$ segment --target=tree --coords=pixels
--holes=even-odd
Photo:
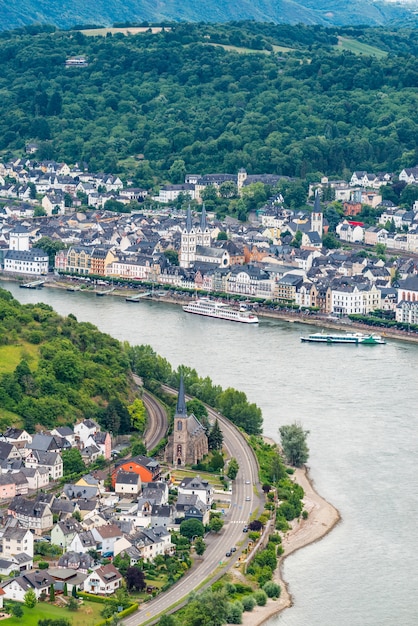
[[[204,423],[208,416],[208,412],[204,404],[198,399],[194,398],[186,403],[188,414],[193,414],[200,421]]]
[[[210,450],[221,450],[223,445],[223,434],[221,429],[219,425],[218,419],[216,419],[209,433],[208,438],[208,445]]]
[[[63,595],[66,596],[68,595],[68,587],[66,581],[64,584],[63,591]]]
[[[285,456],[288,462],[296,467],[300,467],[307,462],[309,455],[309,449],[306,441],[309,431],[303,430],[302,426],[294,422],[293,424],[280,427],[279,431],[281,439],[281,445]]]
[[[141,433],[143,433],[145,427],[146,421],[146,411],[145,406],[142,400],[137,397],[132,404],[127,407],[131,420],[131,425],[133,429],[137,430]]]
[[[21,605],[22,604],[15,603],[17,604],[13,604],[11,608],[11,611],[14,617],[18,618],[16,619],[20,619],[23,617],[24,613],[23,609]]]
[[[227,471],[227,475],[230,480],[234,480],[237,476],[239,470],[239,466],[238,462],[235,458],[231,458],[230,462],[229,462]]]
[[[169,170],[169,175],[170,179],[173,184],[179,184],[184,183],[186,172],[186,168],[185,163],[183,159],[176,159],[171,166]]]
[[[206,549],[206,545],[204,541],[201,537],[197,537],[194,543],[195,551],[198,556],[202,556],[204,553]]]
[[[336,249],[341,247],[341,244],[335,236],[331,233],[328,233],[323,236],[322,243],[324,248],[329,249]]]
[[[54,602],[55,598],[55,589],[53,584],[51,584],[50,587],[49,592],[49,596],[50,602]]]
[[[127,569],[126,576],[126,581],[128,591],[135,589],[137,591],[142,591],[146,586],[145,577],[144,572],[135,566],[132,566]]]
[[[28,589],[24,595],[24,603],[26,607],[31,609],[35,607],[37,603],[37,600],[36,595],[33,589]]]
[[[62,451],[63,467],[63,471],[64,475],[66,475],[85,472],[86,467],[84,462],[83,462],[80,450],[76,448],[70,448],[72,449]]]
[[[179,264],[179,260],[178,253],[176,250],[168,249],[166,250],[165,250],[163,254],[167,258],[171,265],[176,266],[180,265]]]
[[[196,519],[188,519],[190,520],[185,520],[181,522],[180,527],[180,534],[186,537],[190,540],[195,536],[203,537],[204,533],[204,526],[202,522]]]
[[[218,533],[223,529],[224,523],[220,516],[219,515],[216,515],[212,516],[209,522],[209,528],[211,532]]]
[[[140,455],[146,456],[147,454],[147,449],[145,444],[142,440],[136,439],[134,439],[131,446],[131,453],[133,457]]]
[[[226,241],[228,240],[228,236],[226,232],[222,231],[218,233],[217,240],[220,241]]]
[[[71,611],[77,611],[79,607],[79,604],[76,598],[72,596],[68,599],[67,608]],[[73,589],[75,589],[75,586],[73,586]]]
[[[254,519],[256,520],[251,521],[249,525],[248,526],[249,530],[256,532],[260,532],[262,530],[263,526],[262,522],[260,520]]]

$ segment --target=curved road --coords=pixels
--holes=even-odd
[[[144,435],[144,442],[148,451],[152,451],[166,434],[168,429],[168,420],[166,411],[159,401],[152,395],[143,388],[142,379],[133,373],[133,377],[135,384],[143,389],[142,399],[148,414],[147,426]]]
[[[211,422],[218,418],[224,437],[224,444],[230,455],[236,458],[239,464],[239,471],[236,479],[233,483],[231,506],[225,518],[224,528],[217,536],[209,535],[207,539],[207,548],[203,559],[196,562],[192,569],[170,589],[153,600],[145,604],[141,610],[124,620],[125,626],[138,626],[155,620],[156,616],[166,612],[174,605],[185,599],[189,594],[217,572],[223,572],[231,568],[238,558],[241,551],[237,545],[247,536],[242,533],[243,527],[247,524],[252,513],[257,510],[261,513],[264,506],[264,497],[260,485],[258,481],[258,465],[252,450],[247,443],[243,435],[225,418],[207,406]],[[230,558],[225,556],[232,546],[237,546],[237,552]]]

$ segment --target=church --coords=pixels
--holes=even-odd
[[[208,438],[204,428],[197,418],[192,414],[188,415],[186,406],[183,375],[180,379],[179,391],[174,421],[173,433],[168,437],[168,443],[165,450],[165,461],[176,466],[182,466],[196,464],[208,453]]]

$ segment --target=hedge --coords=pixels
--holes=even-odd
[[[119,613],[117,614],[118,618],[123,618],[137,611],[138,609],[138,604],[136,603],[134,603]]]
[[[96,595],[91,593],[78,591],[78,593],[77,591],[78,597],[83,598],[90,601],[100,603],[104,603],[109,602],[110,598]],[[100,625],[95,625],[98,626]]]

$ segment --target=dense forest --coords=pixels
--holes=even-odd
[[[174,409],[176,398],[161,391],[161,383],[167,383],[177,390],[181,371],[184,377],[187,391],[204,402],[216,407],[233,422],[250,434],[262,433],[262,413],[256,405],[248,402],[245,393],[229,388],[224,390],[207,378],[201,379],[195,370],[183,365],[176,371],[149,346],[132,346],[122,343],[103,333],[90,323],[80,322],[71,314],[64,318],[58,315],[50,306],[41,303],[22,305],[7,291],[0,289],[0,428],[4,429],[11,425],[24,427],[31,433],[39,425],[50,429],[58,425],[71,425],[82,419],[95,419],[105,429],[115,434],[128,434],[138,426],[135,420],[135,398],[138,392],[132,380],[131,371],[138,373],[143,379],[146,387],[163,398],[167,405]]]
[[[28,140],[40,143],[36,158],[86,163],[91,171],[117,172],[135,184],[150,188],[161,182],[181,182],[184,173],[235,172],[242,166],[250,173],[273,173],[300,177],[324,175],[347,176],[355,169],[399,171],[418,162],[417,83],[418,31],[357,28],[345,29],[249,23],[235,23],[227,25],[178,25],[162,33],[127,36],[88,37],[79,31],[62,32],[49,28],[27,29],[0,34],[0,83],[2,106],[0,121],[0,148],[2,160],[21,154]],[[359,45],[375,46],[378,55],[355,54],[336,45],[339,37],[355,38]],[[87,58],[87,67],[65,67],[65,59],[77,55]]]
[[[16,3],[0,0],[0,29],[8,29],[35,23],[53,24],[61,28],[70,28],[76,23],[110,25],[117,21],[137,21],[201,22],[228,22],[235,19],[244,19],[280,23],[337,24],[375,24],[412,23],[417,20],[413,10],[413,5],[389,2],[382,0],[352,0],[348,3],[340,0],[242,0],[238,3],[230,1],[210,0],[199,2],[192,0],[172,0],[168,2],[156,2],[152,0],[130,0],[126,2],[119,0],[97,0],[93,3],[82,0],[20,0]]]

